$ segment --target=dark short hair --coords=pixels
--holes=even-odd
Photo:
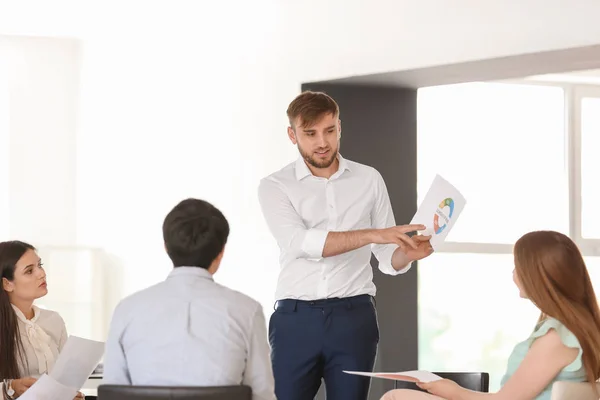
[[[202,200],[190,198],[182,201],[173,208],[166,217],[163,224],[163,234],[166,250],[175,267],[186,266],[208,268],[221,252],[226,244],[229,233],[229,225],[223,214],[211,204]]]

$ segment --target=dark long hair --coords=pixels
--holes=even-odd
[[[594,382],[600,378],[600,310],[592,284],[583,258],[578,248],[572,240],[561,233],[550,231],[539,231],[526,234],[517,241],[514,249],[516,273],[528,298],[541,310],[540,321],[548,317],[554,317],[576,336],[583,350],[582,359],[589,382]]]
[[[4,289],[4,284],[0,289],[0,379],[16,379],[20,378],[19,365],[18,360],[24,360],[24,353],[19,331],[17,315],[11,305],[8,294]],[[23,255],[29,250],[36,250],[32,245],[18,241],[9,241],[5,242],[0,242],[0,277],[13,282],[16,264]]]

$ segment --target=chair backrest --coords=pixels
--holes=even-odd
[[[474,391],[485,392],[489,392],[489,374],[481,372],[433,372],[437,375],[443,378],[451,380],[463,387]],[[413,382],[397,381],[396,382],[395,388],[402,389],[410,389],[422,391]]]
[[[593,385],[587,382],[577,382],[557,381],[552,385],[551,400],[597,400],[598,398],[593,389]],[[600,393],[600,383],[596,383],[596,387]]]
[[[98,388],[98,400],[252,400],[252,392],[250,387],[246,386],[230,386],[208,387],[176,387],[154,386],[136,386],[114,385],[100,385]]]

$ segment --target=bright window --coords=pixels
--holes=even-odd
[[[562,87],[524,84],[490,83],[474,83],[421,89],[418,94],[418,198],[420,203],[433,179],[438,173],[460,189],[467,200],[467,205],[442,251],[419,263],[419,368],[434,371],[481,371],[490,373],[490,391],[496,391],[505,372],[508,357],[516,344],[527,338],[536,324],[539,312],[529,301],[521,299],[512,279],[513,261],[512,246],[519,237],[532,230],[547,229],[568,233],[570,227],[569,220],[568,142],[565,132],[565,91]]]
[[[600,169],[600,159],[598,155],[600,148],[600,91],[597,97],[584,97],[581,101],[581,191],[582,217],[581,221],[582,237],[587,238],[600,239],[600,220],[598,211],[600,203],[600,182],[598,178]]]
[[[419,264],[419,368],[431,371],[482,371],[490,373],[491,388],[497,388],[505,371],[508,357],[515,344],[526,339],[535,325],[539,312],[531,303],[519,297],[519,293],[512,280],[513,258],[511,254],[462,254],[438,253]]]
[[[463,192],[468,203],[458,223],[447,239],[457,242],[497,243],[512,244],[525,232],[536,229],[568,230],[568,201],[565,139],[564,92],[562,88],[533,85],[475,83],[420,89],[418,94],[418,196],[422,200],[436,173],[440,174]],[[493,221],[490,216],[492,210],[498,215]]]
[[[595,291],[596,297],[600,299],[600,257],[596,256],[589,256],[585,258],[586,265]]]

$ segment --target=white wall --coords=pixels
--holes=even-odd
[[[160,226],[165,213],[181,198],[195,196],[207,199],[222,209],[232,224],[232,234],[224,264],[218,279],[256,297],[270,310],[277,271],[277,251],[258,210],[256,187],[261,177],[292,160],[297,153],[285,136],[285,109],[302,82],[358,74],[419,67],[600,43],[600,1],[580,0],[576,9],[569,0],[425,1],[269,0],[205,2],[189,1],[108,1],[94,4],[73,1],[35,2],[36,13],[31,13],[32,2],[0,3],[0,34],[76,36],[82,40],[81,114],[77,145],[76,211],[77,239],[80,244],[104,247],[125,265],[125,294],[161,280],[170,268],[162,250]]]
[[[403,0],[312,0],[292,1],[256,0],[249,4],[240,0],[225,0],[220,2],[176,1],[110,0],[99,3],[64,0],[38,1],[0,2],[0,30],[6,34],[75,36],[79,37],[102,36],[117,37],[121,35],[143,37],[150,31],[169,37],[178,37],[182,30],[193,32],[210,31],[216,26],[221,27],[220,35],[186,38],[196,43],[204,39],[222,41],[223,35],[242,39],[255,29],[272,32],[268,40],[287,44],[279,52],[292,63],[299,62],[302,68],[286,73],[287,78],[324,79],[338,76],[414,68],[531,52],[581,46],[600,43],[600,28],[595,20],[600,10],[600,3],[594,0],[578,0],[576,8],[570,0],[492,0],[483,2],[478,0],[423,0],[419,1]],[[263,44],[251,43],[253,48]]]
[[[505,56],[583,46],[600,43],[600,26],[594,21],[600,10],[600,2],[592,0],[577,0],[577,7],[568,0],[492,0],[488,1],[468,0],[423,0],[419,1],[403,0],[349,1],[339,0],[325,1],[285,1],[286,38],[290,36],[295,50],[291,52],[290,62],[296,64],[306,59],[307,53],[313,62],[304,64],[301,73],[307,80],[320,80],[338,77],[399,70],[405,70]]]
[[[8,187],[2,187],[1,191],[9,192],[10,236],[41,245],[49,244],[60,245],[70,245],[76,242],[76,190],[75,186],[76,166],[75,153],[78,93],[79,53],[76,40],[4,37],[0,37],[0,54],[8,98],[8,142],[3,143],[8,149]]]
[[[7,240],[10,229],[10,211],[9,207],[10,201],[10,194],[8,190],[9,184],[9,167],[10,163],[9,156],[9,139],[10,135],[9,122],[9,94],[6,76],[5,62],[0,55],[0,188],[3,190],[0,190],[0,240]]]
[[[264,304],[271,305],[277,268],[277,257],[272,240],[267,236],[258,211],[256,192],[259,177],[269,168],[280,166],[296,153],[292,146],[285,146],[285,127],[272,121],[284,122],[286,104],[274,104],[273,97],[277,83],[269,81],[270,72],[263,69],[268,49],[252,43],[275,48],[264,31],[256,30],[242,34],[232,30],[232,25],[249,28],[241,15],[222,26],[212,18],[180,15],[176,23],[171,23],[169,36],[153,29],[153,23],[140,23],[136,34],[129,36],[94,37],[87,40],[83,61],[82,130],[79,137],[78,225],[81,243],[103,247],[120,258],[125,266],[124,291],[129,293],[164,278],[171,267],[163,251],[161,226],[164,216],[178,201],[190,196],[207,199],[222,210],[230,222],[232,231],[224,263],[217,279],[260,299]],[[286,94],[293,95],[298,88],[294,85]],[[250,8],[242,16],[252,15]]]

